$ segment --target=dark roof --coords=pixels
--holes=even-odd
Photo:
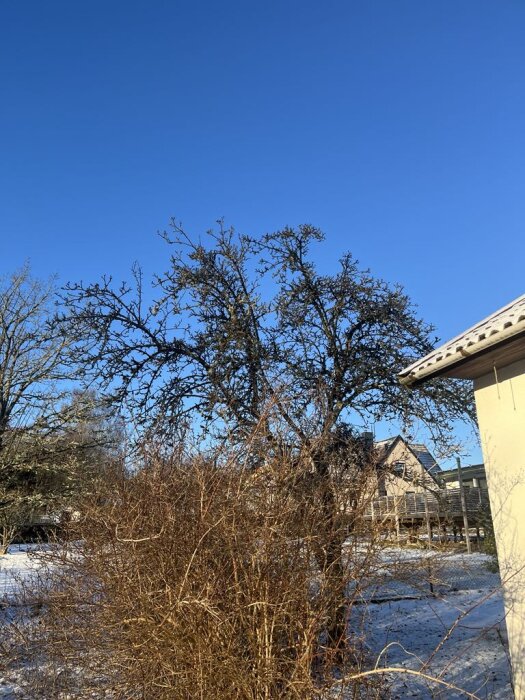
[[[480,478],[486,478],[484,463],[462,467],[461,471],[463,479]],[[456,468],[440,472],[440,476],[445,482],[456,481],[458,478],[458,473]]]
[[[441,469],[437,463],[435,459],[428,449],[424,444],[409,444],[409,446],[412,450],[418,459],[424,467],[429,473],[441,472]]]

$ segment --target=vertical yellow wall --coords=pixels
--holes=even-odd
[[[525,700],[525,359],[503,367],[496,366],[496,370],[475,380],[474,387],[479,426],[488,485],[502,579],[504,583],[504,594],[511,656],[515,681],[516,700]]]

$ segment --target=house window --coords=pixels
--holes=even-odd
[[[393,463],[392,468],[393,473],[397,476],[403,476],[405,472],[405,462],[403,461],[397,461]]]

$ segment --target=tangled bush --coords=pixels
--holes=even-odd
[[[319,499],[311,495],[299,504],[297,479],[289,488],[277,483],[279,477],[237,468],[234,459],[217,467],[215,462],[197,457],[190,462],[156,459],[132,478],[120,478],[83,504],[81,518],[70,522],[67,540],[43,556],[40,569],[39,614],[33,629],[33,649],[53,670],[53,690],[42,685],[41,697],[97,697],[165,699],[200,698],[252,699],[325,697],[328,688],[347,697],[363,697],[363,687],[342,682],[343,674],[361,668],[362,651],[357,643],[334,649],[326,643],[332,615],[343,604],[350,611],[352,600],[341,601],[341,587],[352,581],[352,597],[359,594],[359,579],[368,574],[374,557],[346,555],[335,563],[333,576],[317,567],[326,527],[320,522]],[[341,516],[332,535],[344,540],[347,524]]]

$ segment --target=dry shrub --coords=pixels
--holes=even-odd
[[[38,649],[40,669],[47,664],[53,669],[53,688],[33,689],[34,697],[105,697],[159,699],[198,698],[252,699],[329,697],[364,697],[364,680],[353,686],[341,682],[341,674],[360,671],[363,656],[357,643],[332,653],[325,643],[332,615],[341,605],[341,587],[352,581],[346,609],[351,610],[351,598],[359,595],[359,580],[367,575],[375,562],[371,550],[338,558],[322,574],[317,563],[326,544],[327,526],[321,520],[323,491],[310,482],[307,497],[299,497],[306,478],[296,476],[290,481],[288,469],[249,471],[238,467],[235,458],[220,464],[207,459],[155,460],[133,478],[118,480],[83,505],[81,518],[69,524],[68,538],[41,559],[38,621],[33,627],[33,651]],[[340,546],[348,532],[343,514],[333,520],[330,538]]]

